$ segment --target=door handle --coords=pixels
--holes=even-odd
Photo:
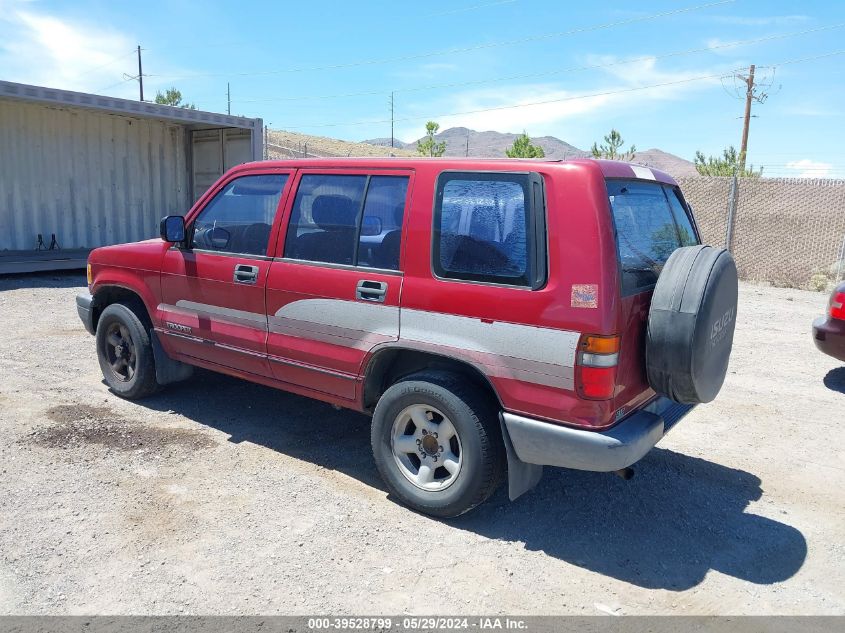
[[[259,268],[255,266],[243,264],[236,264],[234,269],[233,280],[235,283],[246,284],[255,284],[257,280]]]
[[[356,290],[356,299],[366,301],[383,303],[387,294],[388,284],[384,282],[365,280],[361,280],[357,283]]]

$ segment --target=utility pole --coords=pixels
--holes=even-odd
[[[465,153],[465,157],[468,157],[469,147],[469,134],[467,134],[466,138]]]
[[[231,116],[231,99],[230,86],[229,82],[227,82],[227,114]]]
[[[740,159],[739,164],[740,174],[744,174],[746,162],[748,140],[752,101],[755,99],[754,86],[755,66],[753,63],[749,69],[748,77],[742,76],[738,77],[746,83],[746,99],[744,117],[744,122],[740,152]]]
[[[391,148],[394,148],[394,106],[394,92],[391,92],[390,99],[391,126]]]
[[[137,46],[138,68],[138,75],[140,94],[140,101],[142,102],[144,101],[143,86],[142,60],[141,57],[141,46],[139,45]]]

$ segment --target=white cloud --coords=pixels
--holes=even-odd
[[[723,56],[727,57],[732,56],[736,56],[738,46],[732,45],[738,40],[728,39],[724,39],[717,37],[713,37],[705,40],[704,45],[712,50],[708,51],[715,55]],[[747,48],[743,48],[743,50],[747,50]]]
[[[438,112],[434,112],[442,129],[459,126],[471,127],[478,130],[520,131],[524,128],[532,128],[539,125],[558,121],[589,112],[600,107],[607,101],[607,97],[600,96],[568,101],[575,93],[548,85],[521,85],[492,89],[475,90],[456,94],[436,106],[440,114],[452,112],[465,113],[448,116],[438,116]],[[431,107],[416,105],[413,110],[432,112]],[[410,137],[415,134],[419,125],[411,124]],[[520,104],[524,107],[509,107]]]
[[[840,117],[845,116],[845,111],[830,107],[827,105],[801,104],[793,104],[784,108],[785,113],[792,116],[811,117]]]
[[[802,178],[825,178],[829,176],[833,170],[833,165],[830,163],[815,161],[808,159],[788,162],[786,166],[790,170],[796,172],[795,177]]]
[[[8,0],[0,4],[0,65],[5,80],[83,91],[95,91],[120,81],[124,72],[132,72],[134,63],[131,53],[135,43],[125,34],[103,24],[72,22],[35,10],[34,3],[23,0]],[[110,94],[135,94],[136,84],[132,83],[110,90]]]
[[[441,129],[462,126],[478,130],[493,130],[518,133],[525,129],[535,135],[543,134],[555,124],[568,120],[599,114],[606,117],[609,112],[641,108],[645,105],[684,99],[699,91],[719,85],[719,75],[729,70],[728,66],[682,71],[665,71],[658,68],[656,60],[650,58],[631,63],[619,63],[620,57],[594,55],[587,58],[587,65],[601,65],[606,79],[600,85],[578,89],[564,88],[560,83],[524,84],[466,90],[426,103],[416,103],[405,109],[409,115],[436,119],[441,125]],[[398,137],[403,138],[418,138],[421,125],[416,120],[402,125]]]
[[[731,71],[734,67],[723,65],[719,67],[702,68],[680,71],[659,70],[656,58],[643,58],[638,61],[621,63],[623,58],[610,55],[592,55],[587,58],[590,65],[605,65],[601,70],[623,84],[623,87],[634,87],[652,85],[658,86],[644,91],[647,100],[658,100],[676,99],[706,87],[720,84],[719,76]]]

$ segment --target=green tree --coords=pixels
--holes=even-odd
[[[763,169],[755,169],[753,165],[740,169],[740,158],[739,153],[732,145],[723,151],[722,157],[717,157],[711,156],[707,157],[700,151],[696,152],[694,163],[699,174],[705,176],[731,176],[735,175],[739,177],[761,177]]]
[[[181,91],[173,87],[167,89],[164,93],[157,91],[155,98],[155,103],[165,105],[195,110],[196,106],[190,103],[183,103]]]
[[[434,138],[440,128],[439,124],[433,121],[426,122],[426,136],[418,141],[417,146],[418,153],[423,156],[440,157],[445,153],[446,147],[446,142],[437,142]]]
[[[525,131],[515,139],[511,148],[506,149],[506,155],[510,158],[543,158],[545,154],[542,147],[533,145],[530,140]]]
[[[612,129],[608,135],[604,136],[604,144],[600,145],[594,143],[591,149],[593,157],[615,160],[628,161],[632,161],[636,154],[636,148],[633,144],[627,152],[619,151],[624,144],[624,140],[621,135],[616,129]]]

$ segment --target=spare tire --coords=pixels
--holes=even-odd
[[[696,404],[712,401],[720,390],[726,375],[734,334],[738,296],[738,278],[735,262],[728,251],[707,246],[692,246],[676,249],[667,261],[658,279],[653,295],[648,320],[646,347],[646,363],[648,382],[654,391],[680,403]]]

